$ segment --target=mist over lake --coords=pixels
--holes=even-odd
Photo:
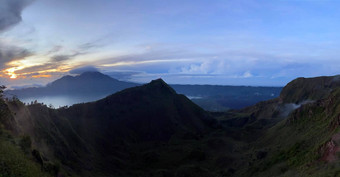
[[[30,104],[36,100],[37,100],[38,103],[42,103],[48,105],[53,105],[54,108],[57,108],[65,106],[71,106],[75,104],[91,102],[99,100],[109,95],[89,95],[85,97],[84,96],[64,95],[59,95],[57,96],[42,96],[32,97],[20,98],[20,99],[23,103]],[[194,99],[202,99],[202,97],[189,96],[185,96],[191,100]]]
[[[69,96],[61,95],[59,96],[50,96],[32,97],[25,98],[19,99],[23,102],[27,104],[29,104],[34,101],[37,100],[37,102],[46,104],[47,105],[53,105],[54,108],[57,108],[65,106],[70,106],[74,104],[90,102],[98,100],[103,98],[108,95],[101,95],[96,96],[92,95],[84,97],[85,96],[73,96],[67,95]]]

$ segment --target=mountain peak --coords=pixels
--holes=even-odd
[[[159,79],[152,80],[149,84],[156,84],[167,85],[167,84],[163,79],[159,78]]]
[[[165,92],[166,91],[173,94],[176,94],[175,90],[171,87],[163,80],[160,77],[159,79],[153,80],[149,83],[145,85],[148,89],[152,90],[156,89],[158,90],[162,90],[162,92]]]

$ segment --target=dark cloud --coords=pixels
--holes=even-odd
[[[81,74],[85,72],[96,72],[100,70],[94,66],[82,66],[84,67],[80,67],[69,71],[70,74]]]
[[[71,59],[79,55],[85,54],[83,53],[73,53],[75,54],[65,55],[56,55],[52,57],[52,61],[55,62],[60,62]]]
[[[0,0],[0,33],[3,32],[13,26],[20,22],[22,20],[21,15],[23,9],[33,1],[34,0]],[[26,49],[14,46],[11,46],[0,43],[0,69],[3,69],[5,66],[5,64],[11,61],[24,58],[33,54],[32,53]]]
[[[64,46],[58,45],[54,46],[51,50],[48,51],[46,55],[48,55],[56,53],[60,51],[63,47]]]
[[[11,61],[24,58],[28,56],[32,55],[32,53],[26,49],[21,48],[19,47],[9,46],[5,46],[1,44],[0,45],[0,68],[3,68],[5,64]]]
[[[2,32],[8,29],[18,23],[22,20],[21,14],[24,8],[32,2],[32,0],[1,0],[0,3],[0,32]]]
[[[54,61],[58,62],[70,59],[70,56],[68,55],[55,55],[57,56],[53,56],[52,59]]]
[[[53,55],[53,54],[55,55],[51,57],[51,62],[62,62],[73,58],[80,55],[84,55],[90,53],[91,50],[94,49],[104,46],[103,44],[100,44],[103,39],[101,38],[99,38],[95,40],[89,42],[83,43],[79,45],[73,50],[74,52],[73,54],[63,53],[60,52],[64,47],[60,45],[57,45],[47,52],[46,55]]]
[[[95,48],[101,47],[103,45],[98,44],[95,42],[89,42],[82,44],[78,46],[79,50],[86,50],[84,51],[89,50]]]
[[[101,47],[105,47],[103,46],[107,45],[105,41],[106,40],[107,40],[109,36],[105,35],[105,36],[100,37],[91,41],[83,43],[78,46],[78,50],[83,51],[87,51],[92,49],[96,49]]]

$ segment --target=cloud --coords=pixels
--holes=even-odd
[[[27,88],[38,87],[42,87],[45,85],[39,84],[27,84],[27,85],[13,86],[9,87],[12,89],[22,89]]]
[[[53,56],[52,59],[54,61],[58,62],[70,59],[70,55],[55,55],[57,56]]]
[[[248,71],[244,73],[243,76],[245,78],[249,78],[254,76]]]
[[[70,74],[81,74],[85,72],[98,72],[99,70],[99,69],[93,66],[82,66],[84,67],[80,67],[69,71]]]
[[[83,55],[85,53],[75,52],[77,53],[66,55],[56,55],[51,58],[53,62],[60,62],[71,59],[79,55]]]
[[[16,71],[17,74],[25,74],[25,76],[32,76],[30,75],[25,73],[32,73],[40,71],[51,70],[49,69],[54,69],[58,68],[59,64],[53,63],[44,63],[44,64],[32,66],[31,67],[27,67],[23,69]]]
[[[48,55],[56,53],[60,51],[63,47],[64,46],[58,45],[55,46],[45,54]]]
[[[102,46],[104,46],[99,44],[96,42],[96,41],[94,42],[90,42],[84,43],[78,46],[79,51],[80,50],[84,50],[86,51],[91,49],[98,48]]]
[[[2,32],[17,24],[17,23],[21,22],[22,19],[21,14],[24,8],[32,2],[32,0],[1,0],[0,3],[0,32]]]
[[[5,66],[5,64],[11,61],[21,59],[26,57],[32,55],[32,52],[31,52],[26,49],[24,49],[19,47],[11,46],[6,46],[2,44],[0,44],[0,68],[6,67]]]
[[[104,72],[104,74],[108,75],[116,79],[121,80],[128,81],[133,78],[133,77],[137,75],[144,74],[144,72],[136,71],[112,71],[110,72]]]
[[[17,24],[22,21],[21,14],[22,12],[25,7],[30,4],[33,0],[1,0],[0,3],[0,33],[1,33],[7,30],[13,26]],[[5,44],[4,42],[0,41],[0,69],[4,68],[6,63],[10,62],[10,61],[22,59],[33,54],[32,52],[26,49],[16,46]]]

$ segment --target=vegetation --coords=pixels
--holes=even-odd
[[[11,117],[10,112],[5,104],[4,100],[0,98],[0,118],[2,126],[0,128],[0,177],[38,177],[36,176],[46,177],[53,176],[49,174],[42,171],[39,163],[36,163],[31,153],[31,149],[30,144],[31,146],[30,138],[26,136],[21,138],[14,135],[13,129],[7,130],[6,125],[8,126],[8,122]]]
[[[2,125],[0,143],[1,150],[0,159],[4,160],[3,176],[29,176],[33,174],[45,175],[84,176],[153,176],[162,177],[171,176],[175,177],[188,176],[216,177],[223,176],[334,176],[339,175],[340,123],[340,85],[333,76],[311,79],[298,79],[293,81],[284,88],[280,97],[272,100],[262,102],[242,110],[231,110],[227,112],[206,112],[182,95],[178,94],[161,79],[142,86],[126,89],[95,102],[81,104],[55,109],[42,104],[25,105],[16,100],[1,103],[1,121]],[[25,171],[28,167],[32,171]],[[14,162],[10,164],[12,157]]]
[[[6,89],[6,86],[2,85],[0,87],[0,99],[4,98],[3,97],[4,90]]]

